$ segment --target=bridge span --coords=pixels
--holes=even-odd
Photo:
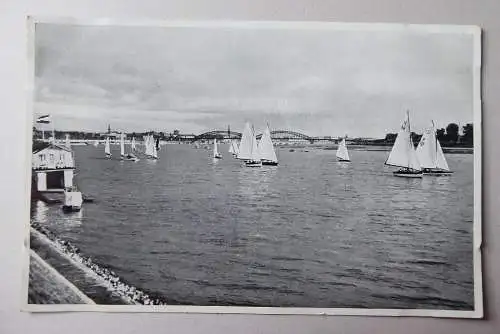
[[[270,130],[272,140],[281,141],[304,141],[314,143],[312,142],[325,141],[336,141],[338,138],[333,138],[329,136],[323,137],[313,137],[299,132],[288,130]],[[194,137],[192,141],[194,142],[198,141],[218,139],[219,140],[237,139],[241,139],[243,133],[225,130],[215,130],[203,133]],[[259,134],[255,137],[259,140],[262,136],[262,134]]]

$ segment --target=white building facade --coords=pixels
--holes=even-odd
[[[75,167],[74,156],[72,150],[64,146],[55,144],[51,144],[46,147],[33,152],[32,157],[32,171],[37,191],[42,192],[46,191],[53,192],[64,191],[64,189],[73,187],[73,180]]]

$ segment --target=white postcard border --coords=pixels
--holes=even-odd
[[[482,111],[481,88],[482,55],[481,48],[481,28],[471,25],[447,25],[425,24],[330,22],[306,21],[230,21],[226,20],[210,21],[194,21],[176,20],[164,21],[145,19],[74,18],[59,17],[27,16],[27,62],[26,147],[26,168],[24,224],[22,288],[21,299],[21,310],[27,312],[51,313],[56,312],[101,312],[142,313],[158,312],[169,313],[236,314],[274,315],[359,316],[466,318],[484,318],[483,302],[482,257],[481,251],[482,245]],[[426,309],[378,309],[261,307],[217,306],[189,306],[171,305],[163,306],[131,305],[96,305],[87,304],[55,305],[29,304],[27,299],[29,282],[29,247],[30,220],[29,216],[31,183],[31,145],[34,97],[34,83],[35,57],[34,50],[36,23],[65,24],[69,25],[126,26],[142,26],[200,28],[277,29],[292,29],[352,31],[360,30],[383,31],[411,31],[415,33],[448,33],[469,34],[473,35],[473,96],[474,154],[474,206],[473,251],[474,291],[474,311]]]

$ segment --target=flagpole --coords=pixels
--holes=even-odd
[[[53,142],[54,144],[56,143],[55,132],[55,128],[54,123],[51,119],[52,127],[52,132]]]

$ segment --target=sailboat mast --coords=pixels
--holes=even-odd
[[[251,152],[250,156],[253,156],[253,141],[256,140],[255,135],[254,127],[252,124],[252,145],[250,147],[250,152]]]
[[[431,120],[432,124],[432,130],[435,141],[435,162],[437,162],[438,146],[438,141],[436,132],[435,128],[435,124],[433,120]]]
[[[411,135],[411,128],[410,121],[409,110],[407,110],[407,118],[408,126],[409,144],[409,150],[414,149],[412,140]],[[410,169],[410,159],[408,159],[408,169]],[[409,152],[411,152],[410,150]]]

